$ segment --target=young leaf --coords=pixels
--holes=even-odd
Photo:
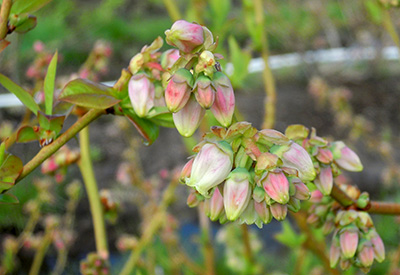
[[[231,78],[233,86],[236,87],[240,87],[242,84],[244,79],[248,74],[248,66],[251,59],[251,56],[249,52],[246,52],[241,49],[238,44],[236,40],[233,36],[230,36],[228,40],[230,54],[234,69],[234,70],[233,74]]]
[[[28,108],[36,115],[40,108],[31,95],[21,87],[15,83],[3,74],[0,74],[0,84],[2,84],[8,91],[12,93]]]
[[[55,84],[55,80],[57,64],[58,57],[58,53],[56,50],[56,52],[52,58],[50,63],[48,67],[47,73],[44,80],[44,84],[45,104],[45,112],[48,116],[52,114],[53,103],[53,99]]]
[[[52,0],[15,0],[12,6],[11,13],[17,14],[24,13],[31,13],[36,11],[43,7],[43,6],[47,4]]]
[[[11,194],[0,194],[0,204],[19,204],[19,201],[17,197]]]
[[[18,178],[21,173],[23,169],[23,164],[21,160],[17,157],[10,154],[7,154],[3,163],[0,167],[0,193],[2,193],[6,190],[10,189],[15,183],[16,179]]]
[[[291,225],[289,221],[284,221],[280,223],[283,225],[282,226],[282,230],[279,234],[275,234],[275,239],[276,239],[283,244],[293,248],[299,247],[305,241],[306,237],[304,234],[297,234],[291,226]]]
[[[24,143],[34,141],[39,139],[38,135],[31,126],[23,126],[18,130],[16,140],[19,143]]]
[[[146,119],[143,119],[139,117],[131,110],[125,110],[124,112],[126,116],[132,123],[145,140],[145,145],[150,145],[157,139],[159,132],[159,127],[152,122]]]
[[[0,145],[0,167],[3,164],[5,156],[5,142],[2,142]]]
[[[106,109],[115,105],[121,101],[113,96],[113,89],[107,86],[100,84],[84,79],[76,79],[67,83],[59,97],[59,99],[80,106],[88,108],[101,109]]]

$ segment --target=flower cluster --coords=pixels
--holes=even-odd
[[[217,45],[211,32],[204,26],[179,20],[172,25],[171,29],[166,31],[166,39],[167,43],[177,48],[168,50],[162,54],[158,52],[164,41],[159,37],[149,46],[145,46],[140,52],[131,59],[129,69],[132,76],[129,81],[129,96],[133,109],[137,116],[150,119],[164,110],[173,113],[173,122],[180,134],[186,137],[193,135],[205,114],[205,110],[210,109],[219,123],[226,127],[231,126],[235,103],[233,88],[228,77],[219,70],[217,59],[222,57],[213,53]]]
[[[317,174],[317,176],[314,183],[319,190],[325,195],[329,195],[331,192],[334,178],[341,174],[341,169],[354,172],[358,172],[364,169],[357,154],[348,147],[341,141],[329,142],[325,139],[316,135],[314,127],[309,135],[309,129],[302,125],[291,125],[285,130],[285,135],[303,146],[307,151],[311,157]]]
[[[317,227],[322,227],[324,235],[327,235],[334,230],[330,252],[330,264],[333,269],[340,261],[340,266],[344,271],[352,265],[359,267],[363,272],[368,272],[375,258],[379,262],[383,261],[385,257],[385,252],[383,242],[375,229],[371,218],[367,212],[352,210],[343,210],[339,203],[329,196],[325,196],[318,190],[312,191],[312,196],[310,200],[313,204],[309,210],[309,215],[307,221]],[[369,201],[367,193],[361,193],[357,187],[345,184],[340,184],[339,187],[348,194],[350,198],[356,201],[356,205],[364,208]]]
[[[88,275],[93,274],[106,275],[110,274],[110,267],[108,261],[106,260],[102,257],[95,253],[90,253],[85,260],[81,262],[80,266],[80,270],[81,274]]]
[[[385,250],[382,240],[374,228],[372,220],[370,216],[367,212],[351,210],[342,210],[337,213],[335,220],[336,229],[333,236],[330,253],[330,263],[332,268],[336,266],[340,262],[340,266],[344,271],[352,265],[359,267],[365,273],[369,272],[374,260],[374,259],[381,263],[385,258]]]
[[[316,174],[311,160],[307,152],[301,146],[294,142],[278,131],[267,129],[259,131],[246,122],[238,122],[227,128],[215,126],[211,128],[211,132],[205,134],[203,141],[192,150],[197,153],[184,167],[181,174],[181,181],[194,189],[188,199],[189,206],[196,206],[200,201],[204,201],[206,214],[214,221],[218,220],[222,223],[238,220],[240,223],[255,224],[260,227],[270,222],[273,217],[278,220],[285,219],[288,209],[296,213],[300,208],[300,200],[307,200],[310,196],[309,190],[305,183],[314,180]]]

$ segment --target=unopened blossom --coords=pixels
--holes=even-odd
[[[131,77],[128,86],[129,95],[132,106],[136,114],[140,117],[145,117],[154,105],[154,101],[155,91],[154,86],[147,77],[144,73],[140,73]]]
[[[259,217],[263,223],[268,224],[272,219],[272,214],[271,214],[269,206],[267,206],[265,202],[258,202],[254,201],[254,208]]]
[[[356,253],[359,239],[357,230],[353,230],[349,229],[350,230],[343,230],[345,231],[340,234],[340,245],[342,253],[343,256],[347,259],[352,258],[355,254]]]
[[[191,171],[191,175],[189,179],[186,180],[186,184],[193,187],[201,194],[206,197],[209,197],[209,190],[221,183],[222,183],[229,174],[232,169],[233,161],[233,152],[230,145],[224,141],[216,143],[208,143],[204,145],[194,159]]]
[[[208,215],[212,221],[214,221],[218,220],[221,214],[223,213],[224,209],[224,202],[223,197],[218,187],[216,187],[210,199],[208,199],[209,206]]]
[[[165,70],[169,70],[175,63],[179,58],[180,57],[179,52],[177,49],[169,49],[162,54],[161,59],[161,65]]]
[[[342,168],[349,171],[356,172],[362,171],[363,167],[363,166],[357,154],[353,151],[341,141],[340,141],[333,143],[332,147],[334,159],[337,164]]]
[[[286,204],[284,205],[283,205],[279,203],[275,203],[270,205],[270,209],[273,216],[276,220],[281,221],[285,219],[287,215],[287,212],[288,208]]]
[[[296,190],[294,196],[294,198],[301,200],[306,200],[310,199],[311,195],[309,188],[302,182],[300,180],[294,181],[296,180],[292,180],[294,184]]]
[[[213,78],[213,82],[216,90],[216,94],[214,103],[211,108],[211,110],[214,116],[221,125],[228,128],[231,124],[235,106],[235,98],[233,88],[229,79],[226,75],[221,72],[216,72]]]
[[[198,127],[205,114],[205,110],[198,104],[192,95],[189,100],[183,108],[177,112],[173,114],[173,120],[176,128],[181,135],[185,137],[189,137],[192,136]]]
[[[292,142],[288,151],[284,152],[282,158],[283,166],[295,169],[299,172],[299,178],[303,181],[311,181],[315,179],[316,173],[311,159],[309,155],[305,149],[296,143]]]
[[[237,219],[243,212],[246,208],[250,200],[251,193],[250,180],[250,174],[246,169],[242,168],[237,168],[231,172],[224,185],[224,206],[226,215],[229,220],[233,221]]]
[[[286,177],[283,172],[273,173],[275,172],[268,172],[268,174],[263,178],[262,183],[263,186],[267,194],[275,201],[281,204],[286,204],[289,200],[290,196],[289,195],[289,183]]]
[[[192,87],[194,83],[193,75],[187,69],[181,68],[174,74],[169,82],[165,91],[165,102],[168,109],[172,112],[177,112],[183,108],[186,104],[190,98]]]
[[[214,102],[215,98],[215,91],[211,84],[212,84],[212,82],[210,78],[206,76],[202,75],[200,75],[197,79],[195,84],[194,87],[194,93],[197,101],[203,109],[210,109]]]
[[[329,195],[331,192],[333,185],[333,179],[332,170],[330,166],[328,167],[324,167],[320,169],[320,172],[316,179],[314,181],[315,184],[318,189],[325,195]]]
[[[202,26],[194,23],[190,23],[184,20],[178,20],[173,24],[171,28],[165,32],[166,36],[166,42],[170,45],[177,47],[181,51],[185,53],[190,53],[196,48],[204,43],[204,32]]]

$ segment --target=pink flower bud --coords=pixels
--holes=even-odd
[[[264,224],[268,224],[272,219],[272,215],[270,211],[270,209],[266,204],[265,202],[257,203],[259,202],[254,201],[254,208],[259,217]]]
[[[318,203],[319,202],[323,199],[324,195],[318,190],[313,190],[315,191],[312,191],[311,195],[310,202],[314,203]]]
[[[363,170],[363,165],[362,165],[360,160],[356,153],[353,151],[342,142],[340,141],[333,143],[332,145],[332,150],[335,162],[342,168],[346,170],[354,172],[358,172]]]
[[[327,149],[318,148],[318,153],[316,157],[321,163],[328,164],[332,162],[333,160],[333,155],[331,151]]]
[[[136,114],[140,117],[145,117],[154,105],[154,100],[155,92],[154,85],[150,81],[145,74],[141,73],[131,77],[128,87],[130,100],[134,110]]]
[[[282,156],[283,166],[296,169],[298,171],[300,180],[305,181],[311,181],[315,179],[316,173],[311,159],[309,155],[305,149],[296,143],[292,142],[288,151],[284,152]]]
[[[251,193],[250,180],[251,176],[248,171],[244,168],[237,168],[230,173],[224,185],[224,206],[226,215],[228,220],[233,221],[237,219],[243,212],[246,208],[250,200]]]
[[[340,234],[340,245],[342,253],[344,257],[344,258],[348,259],[352,258],[355,254],[357,249],[359,237],[358,238],[358,233],[356,229],[354,230],[350,229],[346,230]]]
[[[224,208],[224,201],[221,193],[218,187],[217,186],[214,190],[212,197],[209,200],[209,215],[208,215],[212,221],[217,221],[223,212]]]
[[[204,34],[202,26],[196,24],[190,23],[184,20],[178,20],[172,25],[171,29],[165,32],[166,36],[166,42],[170,45],[177,47],[181,51],[185,53],[189,53],[193,51],[197,47],[204,43]]]
[[[311,195],[309,188],[302,182],[300,180],[296,181],[293,180],[294,185],[296,190],[294,196],[294,198],[301,200],[306,200],[310,199]]]
[[[192,193],[189,193],[187,200],[187,205],[192,208],[197,206],[200,202],[201,200],[199,198],[200,195],[199,194],[195,192],[190,192]]]
[[[180,176],[180,180],[183,182],[185,182],[187,178],[190,178],[191,174],[192,167],[194,159],[195,158],[191,158],[185,165],[182,170]]]
[[[215,97],[215,91],[213,87],[211,85],[211,79],[206,76],[202,75],[198,77],[194,86],[194,91],[197,102],[199,103],[202,108],[209,109],[213,105]]]
[[[185,106],[179,112],[173,113],[173,119],[175,126],[180,134],[185,137],[189,137],[192,136],[198,127],[205,114],[205,110],[197,103],[192,95],[189,100]]]
[[[360,262],[363,267],[369,267],[373,264],[374,258],[374,251],[372,246],[367,244],[364,244],[358,254],[358,258]]]
[[[216,95],[214,103],[211,108],[213,114],[219,123],[225,127],[227,127],[231,124],[235,106],[235,98],[233,89],[229,79],[227,76],[220,72],[215,72],[213,82],[216,89]]]
[[[329,167],[325,167],[327,168],[322,168],[320,169],[320,173],[316,179],[314,181],[315,184],[318,189],[325,195],[329,195],[331,192],[333,185],[333,180],[332,169]]]
[[[267,176],[262,179],[261,182],[266,192],[272,199],[281,204],[286,204],[289,200],[290,196],[289,195],[289,183],[286,177],[283,172],[276,173],[270,172],[268,172]]]
[[[286,204],[284,205],[277,203],[275,203],[270,206],[270,209],[273,216],[276,220],[281,221],[285,219],[287,215],[287,206]]]
[[[378,262],[382,262],[385,258],[385,250],[383,242],[381,238],[376,232],[374,229],[371,240],[373,247],[375,258]]]
[[[181,68],[172,76],[172,78],[168,84],[165,93],[165,101],[166,105],[171,112],[177,112],[183,108],[187,103],[190,97],[193,84],[194,81],[193,76],[188,70]]]
[[[190,178],[185,182],[189,186],[195,187],[199,193],[207,197],[209,196],[208,191],[219,184],[224,181],[232,169],[233,161],[233,152],[229,144],[224,141],[216,143],[208,143],[204,145],[194,159]]]
[[[333,242],[330,248],[330,267],[334,269],[339,261],[340,255],[340,247],[336,246]]]
[[[169,49],[162,54],[161,59],[161,65],[165,70],[169,70],[175,63],[180,57],[179,52],[177,49]]]

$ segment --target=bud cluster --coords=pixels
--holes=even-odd
[[[214,126],[209,133],[205,134],[203,141],[192,150],[197,153],[184,167],[181,174],[181,181],[194,189],[188,199],[189,206],[196,206],[200,201],[204,201],[206,214],[214,221],[218,220],[222,223],[238,220],[240,223],[255,224],[260,227],[270,222],[273,217],[278,220],[285,219],[288,209],[296,213],[300,208],[300,201],[309,199],[310,193],[305,183],[312,181],[316,174],[311,160],[307,152],[299,145],[277,131],[269,129],[258,131],[247,122],[238,122],[227,128]]]
[[[333,236],[330,254],[330,264],[333,269],[340,261],[340,266],[344,271],[352,265],[358,267],[365,273],[369,272],[374,260],[374,259],[381,263],[385,258],[385,252],[382,240],[376,231],[370,216],[367,212],[351,210],[342,210],[337,213],[335,220],[336,229]]]
[[[106,275],[110,274],[109,267],[110,269],[109,264],[107,260],[95,253],[92,253],[88,254],[87,258],[80,263],[80,270],[81,274],[88,275],[95,274],[102,275]]]
[[[217,45],[211,32],[205,27],[194,23],[190,23],[183,20],[178,20],[172,25],[171,29],[166,31],[166,39],[167,43],[177,48],[168,50],[162,54],[158,52],[164,41],[159,37],[149,46],[145,46],[140,52],[131,59],[129,69],[132,75],[128,87],[130,101],[134,111],[139,117],[150,119],[156,115],[156,107],[162,107],[173,114],[173,121],[180,134],[186,137],[193,135],[205,114],[205,110],[210,109],[219,123],[225,127],[231,126],[235,103],[234,92],[229,78],[217,69],[218,62],[216,60],[222,56],[213,53]]]
[[[285,132],[286,136],[300,144],[305,148],[311,157],[317,176],[314,182],[315,186],[325,195],[329,195],[331,192],[334,178],[341,174],[341,169],[354,172],[358,172],[364,169],[357,154],[348,147],[341,141],[329,142],[325,139],[316,135],[316,131],[313,127],[309,136],[309,129],[302,125],[290,125]]]
[[[352,210],[343,210],[339,203],[330,197],[322,194],[319,190],[313,191],[310,201],[314,204],[309,209],[309,214],[307,222],[317,227],[322,227],[323,232],[326,236],[334,230],[330,252],[330,264],[333,269],[340,261],[340,266],[344,271],[352,265],[359,267],[363,272],[368,272],[375,258],[379,262],[383,261],[385,257],[385,252],[383,243],[375,229],[371,218],[368,212]],[[339,187],[348,194],[350,198],[356,201],[356,205],[361,208],[367,206],[369,199],[367,193],[361,193],[357,187],[341,183]]]

